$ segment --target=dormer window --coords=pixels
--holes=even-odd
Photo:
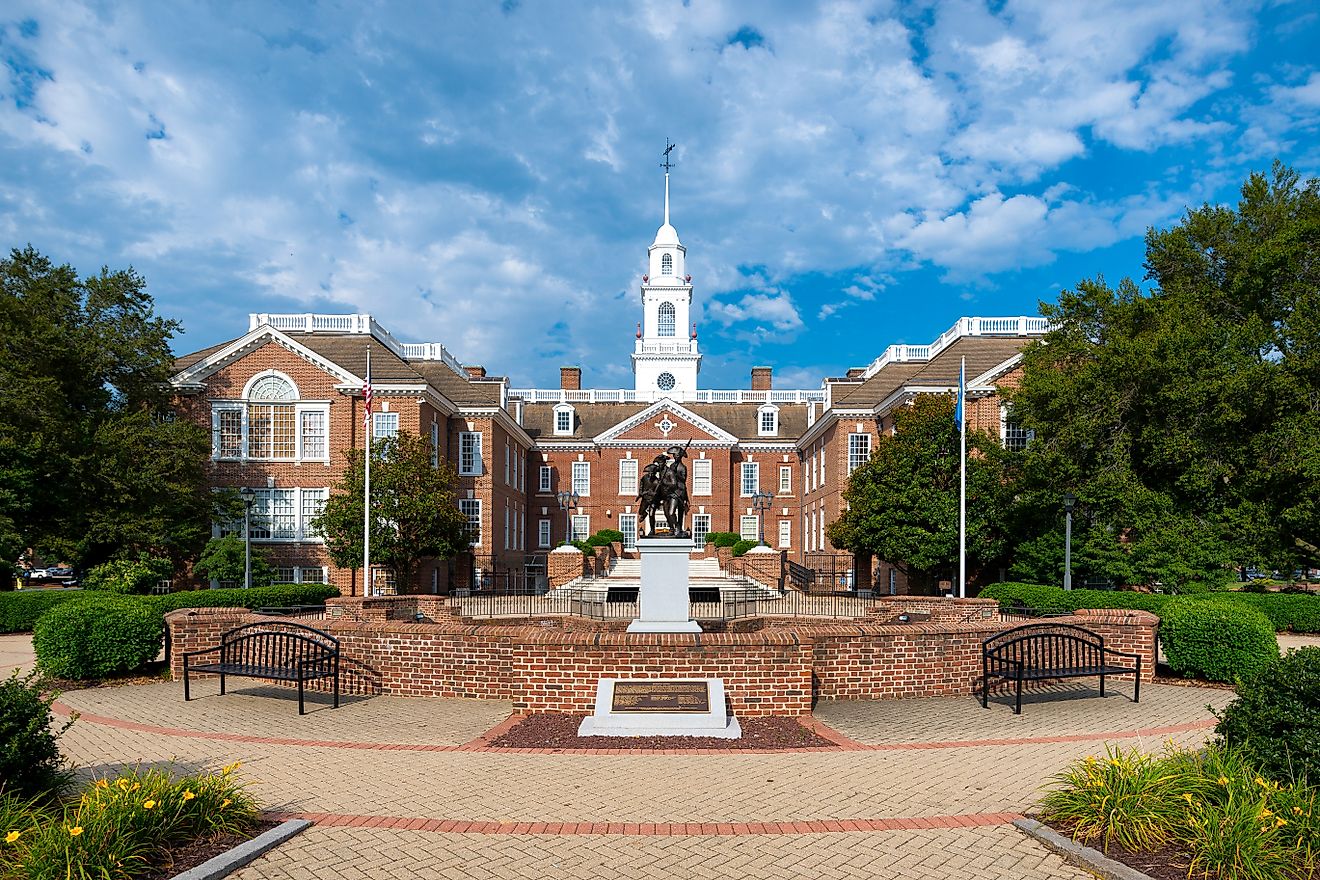
[[[673,256],[667,253],[662,255],[661,264],[661,275],[673,275]]]
[[[573,407],[566,403],[559,403],[554,408],[554,434],[560,436],[573,434],[574,426],[574,418],[575,412]]]
[[[661,337],[674,337],[676,334],[676,314],[674,304],[666,302],[660,304],[658,312],[657,335]]]
[[[779,412],[778,407],[768,404],[761,407],[758,411],[758,436],[773,436],[778,434],[778,416]]]

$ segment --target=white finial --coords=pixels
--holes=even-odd
[[[669,172],[666,170],[665,177],[664,213],[664,224],[667,225],[670,223],[670,217],[669,186]]]

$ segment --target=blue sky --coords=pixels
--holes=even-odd
[[[1036,314],[1037,303],[1089,276],[1140,275],[1144,229],[1176,222],[1188,204],[1233,201],[1244,176],[1281,158],[1307,176],[1320,173],[1320,13],[1314,3],[1158,2],[663,2],[237,3],[5,2],[0,16],[0,247],[31,245],[86,272],[132,265],[146,276],[161,313],[184,322],[180,353],[240,334],[248,312],[369,311],[405,341],[437,341],[521,385],[556,386],[560,364],[580,364],[589,387],[626,387],[645,250],[660,222],[664,139],[677,142],[672,219],[688,249],[707,387],[746,387],[752,364],[774,364],[777,387],[818,387],[821,378],[870,361],[892,342],[927,343],[962,315]]]

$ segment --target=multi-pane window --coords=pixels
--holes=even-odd
[[[506,439],[505,445],[504,468],[504,481],[506,485],[511,485],[512,481],[512,477],[511,473],[512,467],[512,457],[511,446]]]
[[[743,540],[754,541],[758,540],[759,521],[759,517],[755,515],[745,516],[740,517],[740,536]]]
[[[538,523],[538,548],[546,548],[550,547],[551,541],[551,521],[548,519],[541,519]]]
[[[465,476],[480,476],[482,472],[482,436],[480,432],[460,432],[459,437],[459,474]]]
[[[849,434],[848,451],[848,475],[859,467],[866,463],[870,456],[871,438],[869,434],[859,433]]]
[[[295,490],[291,489],[269,489],[270,536],[277,539],[285,539],[297,537],[297,518],[295,504]]]
[[[811,459],[811,483],[810,487],[811,491],[814,491],[818,484],[818,459],[813,452]]]
[[[324,567],[300,567],[299,572],[299,583],[326,583],[326,573]]]
[[[673,274],[673,256],[667,253],[662,255],[661,264],[661,275],[669,275]]]
[[[635,549],[637,536],[638,518],[638,514],[621,514],[619,517],[619,531],[624,535],[623,542],[624,549],[631,550]]]
[[[673,337],[676,333],[676,314],[674,304],[666,302],[660,304],[658,311],[657,335],[661,337]]]
[[[248,404],[248,441],[250,458],[265,459],[295,459],[296,439],[295,408],[294,404]]]
[[[788,465],[781,465],[779,471],[780,475],[779,494],[791,494],[792,490],[791,486],[792,482],[792,468]]]
[[[482,542],[482,504],[481,499],[460,499],[458,505],[461,512],[467,517],[472,546],[480,546]]]
[[[304,535],[308,537],[320,537],[320,532],[311,523],[321,515],[328,497],[328,489],[302,489],[301,494],[301,517]]]
[[[791,547],[791,537],[792,525],[791,520],[780,520],[778,531],[778,546],[782,549],[787,549]]]
[[[700,551],[704,549],[706,542],[706,537],[710,531],[711,521],[711,514],[694,514],[692,517],[692,537],[694,546],[694,550]]]
[[[567,434],[571,434],[573,429],[573,408],[566,406],[556,407],[555,414],[555,433],[560,435]]]
[[[777,408],[768,406],[759,411],[759,422],[758,426],[760,435],[776,435],[778,428],[778,412]]]
[[[511,511],[509,506],[509,502],[506,499],[506,504],[504,510],[504,518],[503,537],[504,549],[509,550],[511,541],[510,518]]]
[[[619,495],[626,497],[636,497],[638,490],[638,459],[622,459],[619,463]]]
[[[572,491],[581,497],[586,497],[590,495],[590,462],[582,461],[572,462],[572,477],[571,481]]]
[[[297,567],[276,567],[274,570],[274,583],[281,584],[289,584],[296,583],[297,571]]]
[[[237,458],[243,455],[243,413],[242,409],[233,409],[221,409],[216,411],[214,420],[216,424],[214,446],[217,456],[221,458]]]
[[[1034,431],[1023,427],[1020,423],[1013,419],[1011,409],[1006,406],[1001,406],[1001,441],[1005,449],[1012,451],[1023,451],[1034,438]]]
[[[313,539],[319,537],[310,522],[320,514],[328,494],[328,489],[276,489],[264,488],[255,490],[252,506],[248,516],[251,539],[256,540],[273,540],[280,541]],[[219,534],[242,533],[241,520],[231,524],[219,524]]]
[[[590,519],[589,515],[573,515],[571,519],[572,533],[570,539],[578,541],[585,541],[590,534]]]
[[[430,428],[430,442],[431,446],[430,455],[430,463],[433,468],[438,468],[439,460],[439,426],[436,421],[432,421]]]
[[[538,492],[543,493],[548,493],[552,491],[552,468],[549,466],[539,466]]]
[[[396,438],[399,430],[399,414],[392,412],[373,413],[373,440],[380,440],[384,439],[389,440]]]
[[[741,495],[745,497],[754,495],[759,489],[759,462],[744,462],[741,466]]]
[[[301,448],[300,459],[325,459],[327,455],[326,412],[322,410],[304,410],[300,413],[301,425]]]
[[[692,495],[708,496],[712,494],[712,463],[710,459],[694,459],[691,464],[692,488]]]

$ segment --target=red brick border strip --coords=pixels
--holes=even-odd
[[[459,752],[487,752],[503,754],[606,755],[679,755],[790,754],[848,751],[896,751],[965,748],[993,746],[1070,743],[1169,735],[1213,727],[1218,722],[1213,718],[1155,728],[1051,736],[951,741],[866,744],[851,739],[814,718],[804,717],[799,719],[808,729],[835,744],[827,747],[805,747],[778,749],[738,749],[680,748],[658,749],[632,748],[597,749],[565,748],[497,748],[488,744],[505,733],[526,716],[516,713],[475,739],[460,745],[444,745],[317,740],[240,734],[172,728],[81,712],[57,700],[50,708],[65,717],[77,713],[79,720],[94,724],[156,735],[228,742],[375,751]]]
[[[489,835],[612,835],[635,836],[734,836],[865,832],[925,829],[956,829],[1007,824],[1023,817],[1019,813],[984,813],[841,820],[835,819],[756,822],[647,823],[625,822],[510,822],[447,820],[419,817],[399,817],[308,812],[271,812],[264,815],[275,820],[307,819],[322,827],[366,827],[378,829]]]

